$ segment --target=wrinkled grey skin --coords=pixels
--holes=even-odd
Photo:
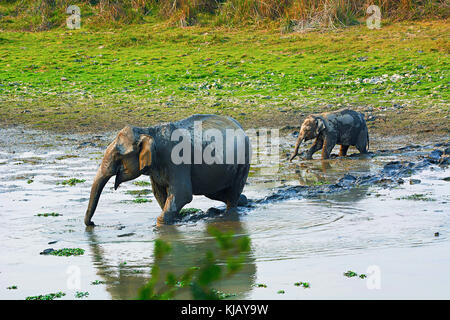
[[[228,209],[236,207],[239,201],[245,201],[245,196],[241,194],[248,175],[250,163],[250,142],[238,122],[229,117],[213,115],[194,115],[186,119],[171,123],[163,124],[147,128],[132,127],[128,126],[121,130],[113,142],[108,146],[93,182],[89,202],[84,221],[87,226],[94,225],[92,218],[96,209],[100,195],[105,185],[111,177],[115,175],[115,190],[123,182],[131,180],[143,175],[149,175],[154,195],[163,212],[157,219],[158,224],[171,224],[183,206],[192,201],[193,195],[204,195],[211,199],[225,202]],[[241,130],[244,136],[242,140],[245,145],[245,160],[240,164],[235,160],[232,164],[203,163],[194,165],[194,121],[201,121],[203,131],[210,129],[218,129],[222,134],[225,146],[226,140],[225,131],[228,129]],[[190,134],[191,158],[190,164],[183,163],[179,164],[173,163],[171,158],[172,148],[181,142],[181,138],[171,142],[172,133],[177,129],[187,129]],[[230,144],[236,159],[237,149],[237,142]],[[202,150],[214,140],[208,141],[203,138]],[[224,146],[224,160],[228,151]]]
[[[341,145],[339,156],[346,156],[349,146],[355,146],[361,154],[367,153],[369,145],[369,140],[368,129],[363,114],[349,109],[344,109],[333,112],[323,113],[319,115],[311,115],[306,118],[302,124],[296,143],[294,152],[290,158],[290,162],[297,156],[299,147],[301,143],[315,138],[316,139],[312,146],[307,152],[306,159],[311,159],[314,153],[322,149],[322,159],[328,159],[334,146],[337,144]]]

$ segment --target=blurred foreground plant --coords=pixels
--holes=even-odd
[[[214,237],[220,250],[216,255],[210,250],[206,252],[203,261],[200,266],[194,266],[187,269],[180,275],[176,275],[170,272],[166,274],[165,280],[163,285],[158,285],[161,281],[161,271],[158,262],[165,256],[171,252],[172,248],[170,244],[159,239],[155,240],[154,250],[155,262],[151,269],[151,277],[147,284],[140,288],[138,298],[142,300],[165,300],[174,298],[178,291],[189,289],[194,300],[217,300],[227,298],[234,294],[227,294],[212,288],[213,284],[219,281],[227,279],[239,271],[242,267],[246,257],[245,253],[250,252],[250,238],[246,236],[238,238],[234,237],[233,232],[222,232],[213,227],[209,227],[207,231],[210,235]],[[218,261],[226,261],[225,264]]]

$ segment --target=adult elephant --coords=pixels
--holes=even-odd
[[[114,141],[108,146],[91,188],[90,198],[84,221],[87,226],[94,225],[92,218],[96,209],[102,190],[110,178],[115,175],[115,190],[123,182],[131,180],[143,175],[149,175],[154,195],[162,210],[161,214],[157,219],[158,224],[172,224],[183,206],[192,201],[193,195],[204,195],[211,199],[225,202],[228,209],[236,207],[239,202],[246,201],[245,195],[241,195],[249,172],[251,147],[249,139],[238,122],[230,117],[214,115],[194,115],[180,121],[144,128],[126,126],[120,131]]]

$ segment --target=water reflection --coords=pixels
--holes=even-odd
[[[106,289],[113,299],[135,299],[139,289],[148,281],[150,269],[153,263],[157,263],[160,269],[160,279],[165,280],[167,272],[171,272],[178,276],[191,267],[201,265],[207,251],[211,251],[218,257],[220,252],[215,239],[207,233],[207,227],[212,226],[223,232],[233,232],[235,237],[249,236],[248,232],[236,214],[197,225],[177,226],[163,226],[154,230],[153,239],[146,241],[144,247],[145,252],[135,252],[132,265],[121,263],[110,264],[110,253],[104,248],[110,242],[103,242],[99,233],[94,229],[85,229],[92,252],[93,263],[101,280],[106,282]],[[236,294],[236,298],[245,298],[250,292],[253,286],[256,275],[255,259],[251,251],[245,254],[245,263],[240,271],[229,278],[213,284],[214,288],[223,292]],[[153,244],[155,239],[160,239],[171,244],[172,248],[170,254],[156,261],[153,252]],[[191,299],[190,290],[180,290],[175,299]],[[129,247],[129,251],[136,250],[136,242],[121,242],[121,246]],[[220,264],[225,263],[225,259],[219,258]],[[142,249],[142,242],[138,244]],[[115,257],[118,253],[112,253]]]
[[[301,185],[316,185],[334,183],[345,174],[349,172],[353,174],[360,174],[369,173],[373,168],[373,164],[367,159],[362,158],[360,159],[354,159],[344,158],[346,159],[334,160],[323,160],[317,161],[315,160],[303,161],[295,165],[295,178],[299,183]]]

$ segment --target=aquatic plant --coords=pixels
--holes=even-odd
[[[50,212],[48,213],[40,213],[36,214],[36,216],[41,217],[47,217],[51,216],[54,217],[61,216],[63,215],[55,212]]]
[[[279,290],[278,289],[277,294],[283,294],[286,292],[283,290]]]
[[[359,274],[359,275],[355,272],[350,270],[346,272],[345,271],[344,276],[351,278],[352,277],[358,277],[362,279],[368,278],[367,277],[367,275],[363,274]]]
[[[83,255],[85,251],[84,249],[78,248],[62,248],[64,249],[54,250],[52,251],[47,254],[58,256],[76,256]]]
[[[233,232],[222,232],[213,227],[208,227],[208,233],[214,237],[219,248],[219,256],[226,261],[225,265],[219,262],[218,257],[213,251],[207,251],[202,263],[198,266],[194,266],[186,269],[181,275],[176,275],[172,272],[167,273],[164,282],[160,278],[160,271],[159,262],[162,258],[170,253],[172,249],[171,245],[163,240],[157,239],[154,245],[154,250],[155,262],[151,269],[151,278],[138,292],[139,299],[165,300],[174,298],[179,290],[189,290],[192,295],[193,299],[224,299],[232,296],[235,294],[224,293],[211,287],[215,282],[224,280],[233,275],[241,269],[245,258],[245,253],[250,250],[250,239],[245,236],[237,238],[233,236]]]
[[[92,281],[91,284],[92,285],[97,285],[104,284],[107,282],[99,280],[94,280],[96,281]]]
[[[203,211],[201,209],[193,208],[184,208],[180,210],[180,215],[190,215],[195,214]]]
[[[59,292],[55,293],[52,293],[44,295],[33,296],[29,296],[24,299],[26,300],[53,300],[57,298],[60,298],[66,295],[64,292]]]
[[[307,282],[297,282],[293,284],[296,286],[303,286],[305,288],[309,288],[310,286],[311,285]]]
[[[402,197],[396,198],[396,200],[406,200],[423,201],[436,201],[436,199],[428,197],[424,194],[420,194],[416,193],[418,194],[414,194]]]
[[[262,288],[267,288],[267,285],[265,284],[260,284],[262,283],[258,284],[255,284],[255,287]]]
[[[65,180],[60,183],[63,185],[65,185],[74,186],[79,183],[83,183],[87,180],[83,179],[71,178],[72,179]]]
[[[78,298],[82,298],[87,297],[89,296],[89,292],[82,292],[78,291],[75,293],[75,297]]]
[[[134,185],[143,187],[144,186],[150,186],[151,184],[150,182],[146,181],[134,181],[133,183]]]
[[[151,194],[152,190],[150,189],[144,189],[140,190],[128,190],[127,189],[126,194],[137,196],[139,197],[145,195]]]
[[[9,290],[14,290],[18,288],[16,285],[13,285],[6,288]]]
[[[357,275],[358,274],[353,271],[350,270],[344,273],[344,276],[349,277],[356,277]]]
[[[152,202],[152,200],[151,199],[141,198],[135,198],[137,199],[133,199],[132,202],[135,203],[143,203]]]

